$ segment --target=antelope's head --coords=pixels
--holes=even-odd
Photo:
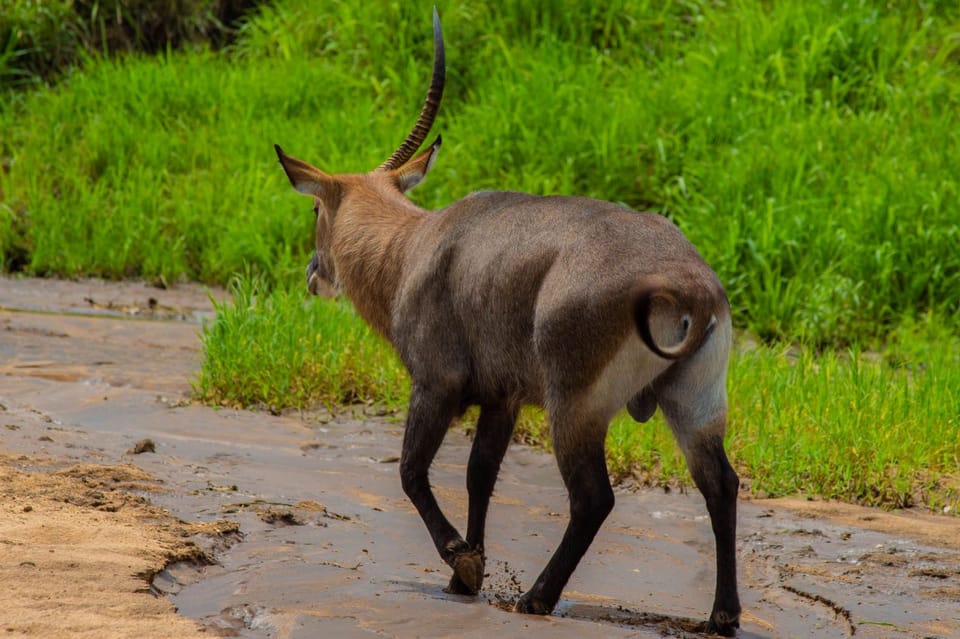
[[[413,156],[427,137],[438,110],[444,86],[445,74],[444,44],[438,15],[435,7],[433,13],[434,57],[431,83],[421,112],[411,132],[393,154],[375,170],[366,174],[344,175],[330,175],[308,163],[285,154],[278,144],[274,146],[279,160],[294,189],[298,192],[312,197],[316,224],[315,252],[306,269],[307,289],[314,295],[332,296],[339,288],[336,265],[331,252],[331,244],[335,221],[340,210],[351,201],[375,202],[396,194],[403,194],[418,184],[432,167],[441,143],[440,135],[423,153]]]

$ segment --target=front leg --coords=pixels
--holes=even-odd
[[[469,509],[466,541],[470,551],[459,556],[460,569],[454,566],[455,571],[446,591],[454,594],[475,595],[482,585],[485,557],[483,548],[486,516],[501,463],[509,444],[517,416],[517,408],[500,405],[488,405],[481,408],[467,469],[467,486],[469,497]]]
[[[459,407],[459,394],[450,392],[437,392],[415,383],[411,396],[404,435],[400,466],[402,487],[422,518],[441,558],[469,583],[477,581],[475,562],[463,559],[472,555],[470,547],[441,511],[429,483],[429,468],[442,442],[450,423]]]

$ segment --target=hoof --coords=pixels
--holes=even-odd
[[[452,562],[454,573],[446,590],[447,593],[465,595],[476,595],[481,588],[484,574],[484,559],[482,553],[477,550],[471,550],[457,555]]]
[[[707,634],[712,634],[727,637],[735,637],[737,628],[739,628],[739,615],[730,615],[720,612],[714,612],[709,619],[704,625],[702,631]]]
[[[474,596],[478,594],[478,591],[470,588],[455,574],[453,574],[450,579],[448,586],[444,590],[445,593],[450,594],[466,596]]]
[[[521,597],[516,603],[514,607],[515,612],[526,614],[547,615],[553,610],[553,605],[548,605],[533,596],[528,592]]]

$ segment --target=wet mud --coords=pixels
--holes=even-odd
[[[700,495],[619,487],[616,505],[551,617],[539,618],[510,613],[512,604],[533,582],[562,536],[568,502],[551,456],[514,444],[506,457],[489,516],[486,572],[478,598],[445,594],[450,572],[434,551],[423,524],[401,491],[397,465],[403,424],[391,418],[321,413],[280,416],[199,406],[189,402],[190,380],[200,360],[199,322],[212,311],[205,290],[188,286],[165,292],[140,285],[0,280],[0,443],[7,454],[41,455],[64,464],[131,464],[158,479],[164,488],[144,496],[180,519],[203,524],[216,533],[197,537],[215,564],[175,563],[154,577],[152,589],[213,636],[297,638],[383,636],[410,637],[630,637],[693,636],[712,605],[714,559],[711,526]],[[739,637],[960,637],[960,522],[955,518],[912,512],[893,513],[826,503],[743,500],[739,512],[740,587],[744,611]],[[443,508],[461,528],[466,520],[465,469],[470,441],[462,431],[451,430],[430,475]]]

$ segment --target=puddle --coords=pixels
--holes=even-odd
[[[234,527],[206,550],[217,558],[216,566],[170,566],[154,579],[154,587],[212,635],[258,638],[357,637],[370,635],[436,637],[541,636],[555,638],[693,636],[712,605],[714,566],[712,533],[700,495],[619,489],[615,508],[567,588],[555,615],[543,619],[510,613],[515,599],[532,583],[562,536],[568,502],[552,457],[514,444],[505,460],[488,521],[487,572],[483,594],[475,599],[444,594],[449,571],[436,555],[422,522],[401,491],[396,462],[403,426],[380,418],[315,420],[206,408],[181,402],[200,359],[196,317],[210,308],[202,292],[178,293],[183,321],[128,319],[115,310],[90,317],[82,298],[113,300],[116,306],[143,298],[143,286],[36,282],[36,286],[0,279],[0,335],[0,403],[3,407],[3,447],[9,451],[48,455],[70,464],[129,462],[161,480],[164,489],[147,497],[184,520]],[[960,524],[955,519],[912,514],[895,515],[843,506],[844,514],[788,509],[779,503],[742,502],[739,517],[740,578],[744,612],[740,637],[960,637]],[[462,528],[466,515],[464,471],[470,440],[457,430],[449,433],[430,478],[447,513]],[[153,452],[132,453],[145,438],[153,443]],[[876,522],[901,517],[900,525],[885,528]],[[934,538],[919,534],[928,526],[939,530]]]

